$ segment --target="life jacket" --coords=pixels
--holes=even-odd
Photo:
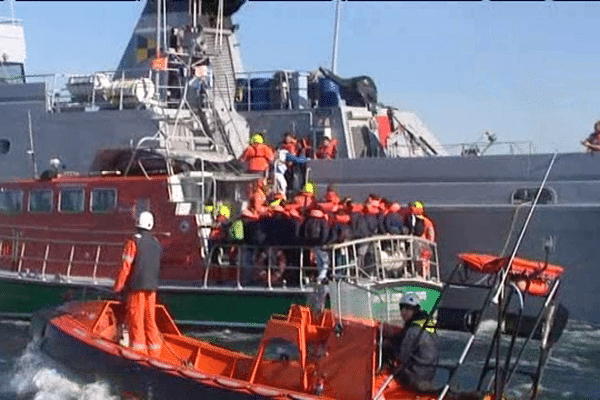
[[[248,221],[258,221],[261,215],[261,211],[259,209],[251,208],[246,208],[242,210],[241,215],[242,219]]]
[[[229,234],[230,238],[237,241],[241,241],[244,240],[244,227],[242,219],[236,219],[230,224],[229,229]]]
[[[270,166],[270,164],[274,159],[274,154],[272,149],[267,145],[259,143],[254,143],[245,150],[241,157],[241,160],[247,162],[247,172],[264,172],[268,170]]]
[[[136,243],[137,251],[135,258],[133,262],[132,271],[127,283],[128,289],[132,291],[139,290],[150,290],[154,291],[158,289],[160,270],[160,260],[162,251],[162,247],[156,238],[154,238],[148,231],[142,231],[133,236]]]
[[[336,213],[335,212],[334,217],[336,223],[348,226],[350,225],[351,219],[350,215],[346,213]]]
[[[432,334],[436,334],[437,332],[437,324],[435,318],[430,318],[428,322],[426,317],[424,318],[416,319],[412,321],[409,325],[410,326],[415,326],[423,329]],[[426,320],[427,324],[425,325]]]
[[[259,188],[257,188],[251,193],[250,197],[249,202],[252,206],[253,207],[258,210],[259,208],[263,206],[266,201],[266,196],[263,190]]]
[[[339,209],[340,205],[340,199],[335,191],[330,190],[326,192],[324,197],[324,201],[319,203],[318,204],[320,208],[329,213],[335,213]]]
[[[316,200],[314,194],[307,192],[301,192],[294,197],[294,202],[296,206],[306,210],[307,209],[311,208],[316,204]]]
[[[282,149],[286,150],[291,154],[295,156],[298,155],[298,144],[296,140],[294,140],[290,142],[284,142],[279,146],[281,150]]]
[[[423,219],[424,225],[424,231],[422,236],[423,238],[431,241],[435,241],[435,229],[431,220],[427,217],[423,215],[423,216],[420,217]]]
[[[316,153],[316,157],[320,159],[333,159],[336,157],[337,151],[337,140],[333,139],[331,139],[328,145],[322,145],[318,148]]]

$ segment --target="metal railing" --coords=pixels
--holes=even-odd
[[[440,275],[436,242],[409,235],[381,235],[368,238],[360,239],[333,245],[331,249],[333,255],[332,262],[334,276],[351,278],[355,280],[385,280],[403,278],[421,278],[427,280],[440,281]]]
[[[238,111],[283,110],[303,108],[307,108],[308,104],[308,77],[309,73],[304,71],[252,71],[254,72],[240,73],[236,74],[236,94],[235,98],[236,108]],[[307,104],[301,104],[304,100]]]
[[[437,247],[434,242],[408,235],[382,235],[323,246],[263,246],[240,244],[212,244],[205,261],[203,287],[233,286],[239,289],[250,287],[259,287],[271,289],[297,289],[304,290],[315,285],[320,270],[327,268],[329,275],[335,278],[355,281],[385,282],[399,279],[414,278],[440,282],[440,274]]]
[[[43,281],[50,279],[58,279],[68,282],[75,277],[87,277],[95,281],[100,278],[106,278],[106,276],[99,276],[99,271],[107,267],[119,268],[119,257],[111,257],[116,261],[106,261],[102,256],[112,249],[119,253],[122,248],[122,243],[65,240],[51,239],[24,238],[18,235],[10,236],[0,236],[0,265],[9,266],[22,277],[34,277]],[[92,267],[91,275],[78,275],[73,273],[79,269]],[[56,255],[57,253],[68,254],[65,258]],[[30,263],[40,268],[29,268]],[[55,266],[49,270],[49,265]]]

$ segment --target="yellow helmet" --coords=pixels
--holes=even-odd
[[[223,215],[225,218],[229,219],[231,214],[231,211],[229,206],[224,204],[220,206],[219,211],[219,215]]]
[[[254,134],[253,134],[250,140],[250,144],[259,143],[259,144],[263,144],[264,143],[264,139],[262,135],[260,133],[256,133]]]
[[[303,191],[308,193],[315,194],[315,187],[314,183],[310,182],[306,182],[302,189]]]
[[[418,209],[422,209],[424,208],[424,204],[420,201],[417,201],[413,202],[412,206]]]

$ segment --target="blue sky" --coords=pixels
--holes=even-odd
[[[353,1],[342,3],[338,61],[338,73],[343,76],[369,75],[376,80],[381,101],[404,110],[414,111],[445,144],[475,141],[488,129],[504,141],[532,141],[536,152],[581,151],[580,140],[591,132],[593,123],[600,118],[600,45],[600,2],[451,2]],[[80,73],[115,69],[145,2],[24,1],[15,3],[15,15],[24,23],[28,48],[27,71],[32,74],[57,72]],[[314,69],[321,65],[331,67],[332,40],[335,2],[285,1],[248,1],[233,18],[241,27],[238,33],[244,63],[247,70]],[[8,2],[4,1],[0,9],[5,16],[11,12]]]

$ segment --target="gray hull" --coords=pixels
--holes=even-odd
[[[530,210],[530,203],[520,203],[514,197],[517,190],[539,187],[553,155],[535,155],[531,156],[489,156],[473,158],[451,157],[413,159],[366,159],[323,161],[311,162],[311,177],[319,183],[319,189],[323,190],[327,184],[335,183],[341,196],[351,196],[361,202],[368,193],[375,193],[403,203],[416,200],[424,200],[427,213],[431,216],[436,226],[442,272],[446,278],[457,262],[456,254],[462,252],[477,252],[510,255]],[[549,261],[567,268],[562,280],[561,301],[568,309],[573,319],[600,324],[600,304],[598,264],[600,249],[597,243],[600,238],[600,181],[597,173],[600,169],[600,157],[588,154],[560,154],[550,174],[546,187],[551,193],[547,203],[537,206],[518,252],[519,257],[543,260],[546,255],[545,246],[550,250]],[[453,294],[449,293],[443,305],[465,309],[472,308],[473,299],[466,298],[464,290]]]
[[[130,147],[143,137],[152,135],[158,131],[158,124],[147,110],[116,110],[102,109],[87,112],[79,110],[48,110],[45,94],[46,86],[42,83],[14,85],[0,85],[0,121],[2,125],[1,139],[9,141],[10,145],[8,152],[0,155],[0,175],[1,179],[25,178],[34,176],[33,159],[37,163],[38,174],[48,168],[50,157],[60,157],[68,171],[87,172],[97,149],[105,147]],[[33,158],[30,153],[33,146]]]

